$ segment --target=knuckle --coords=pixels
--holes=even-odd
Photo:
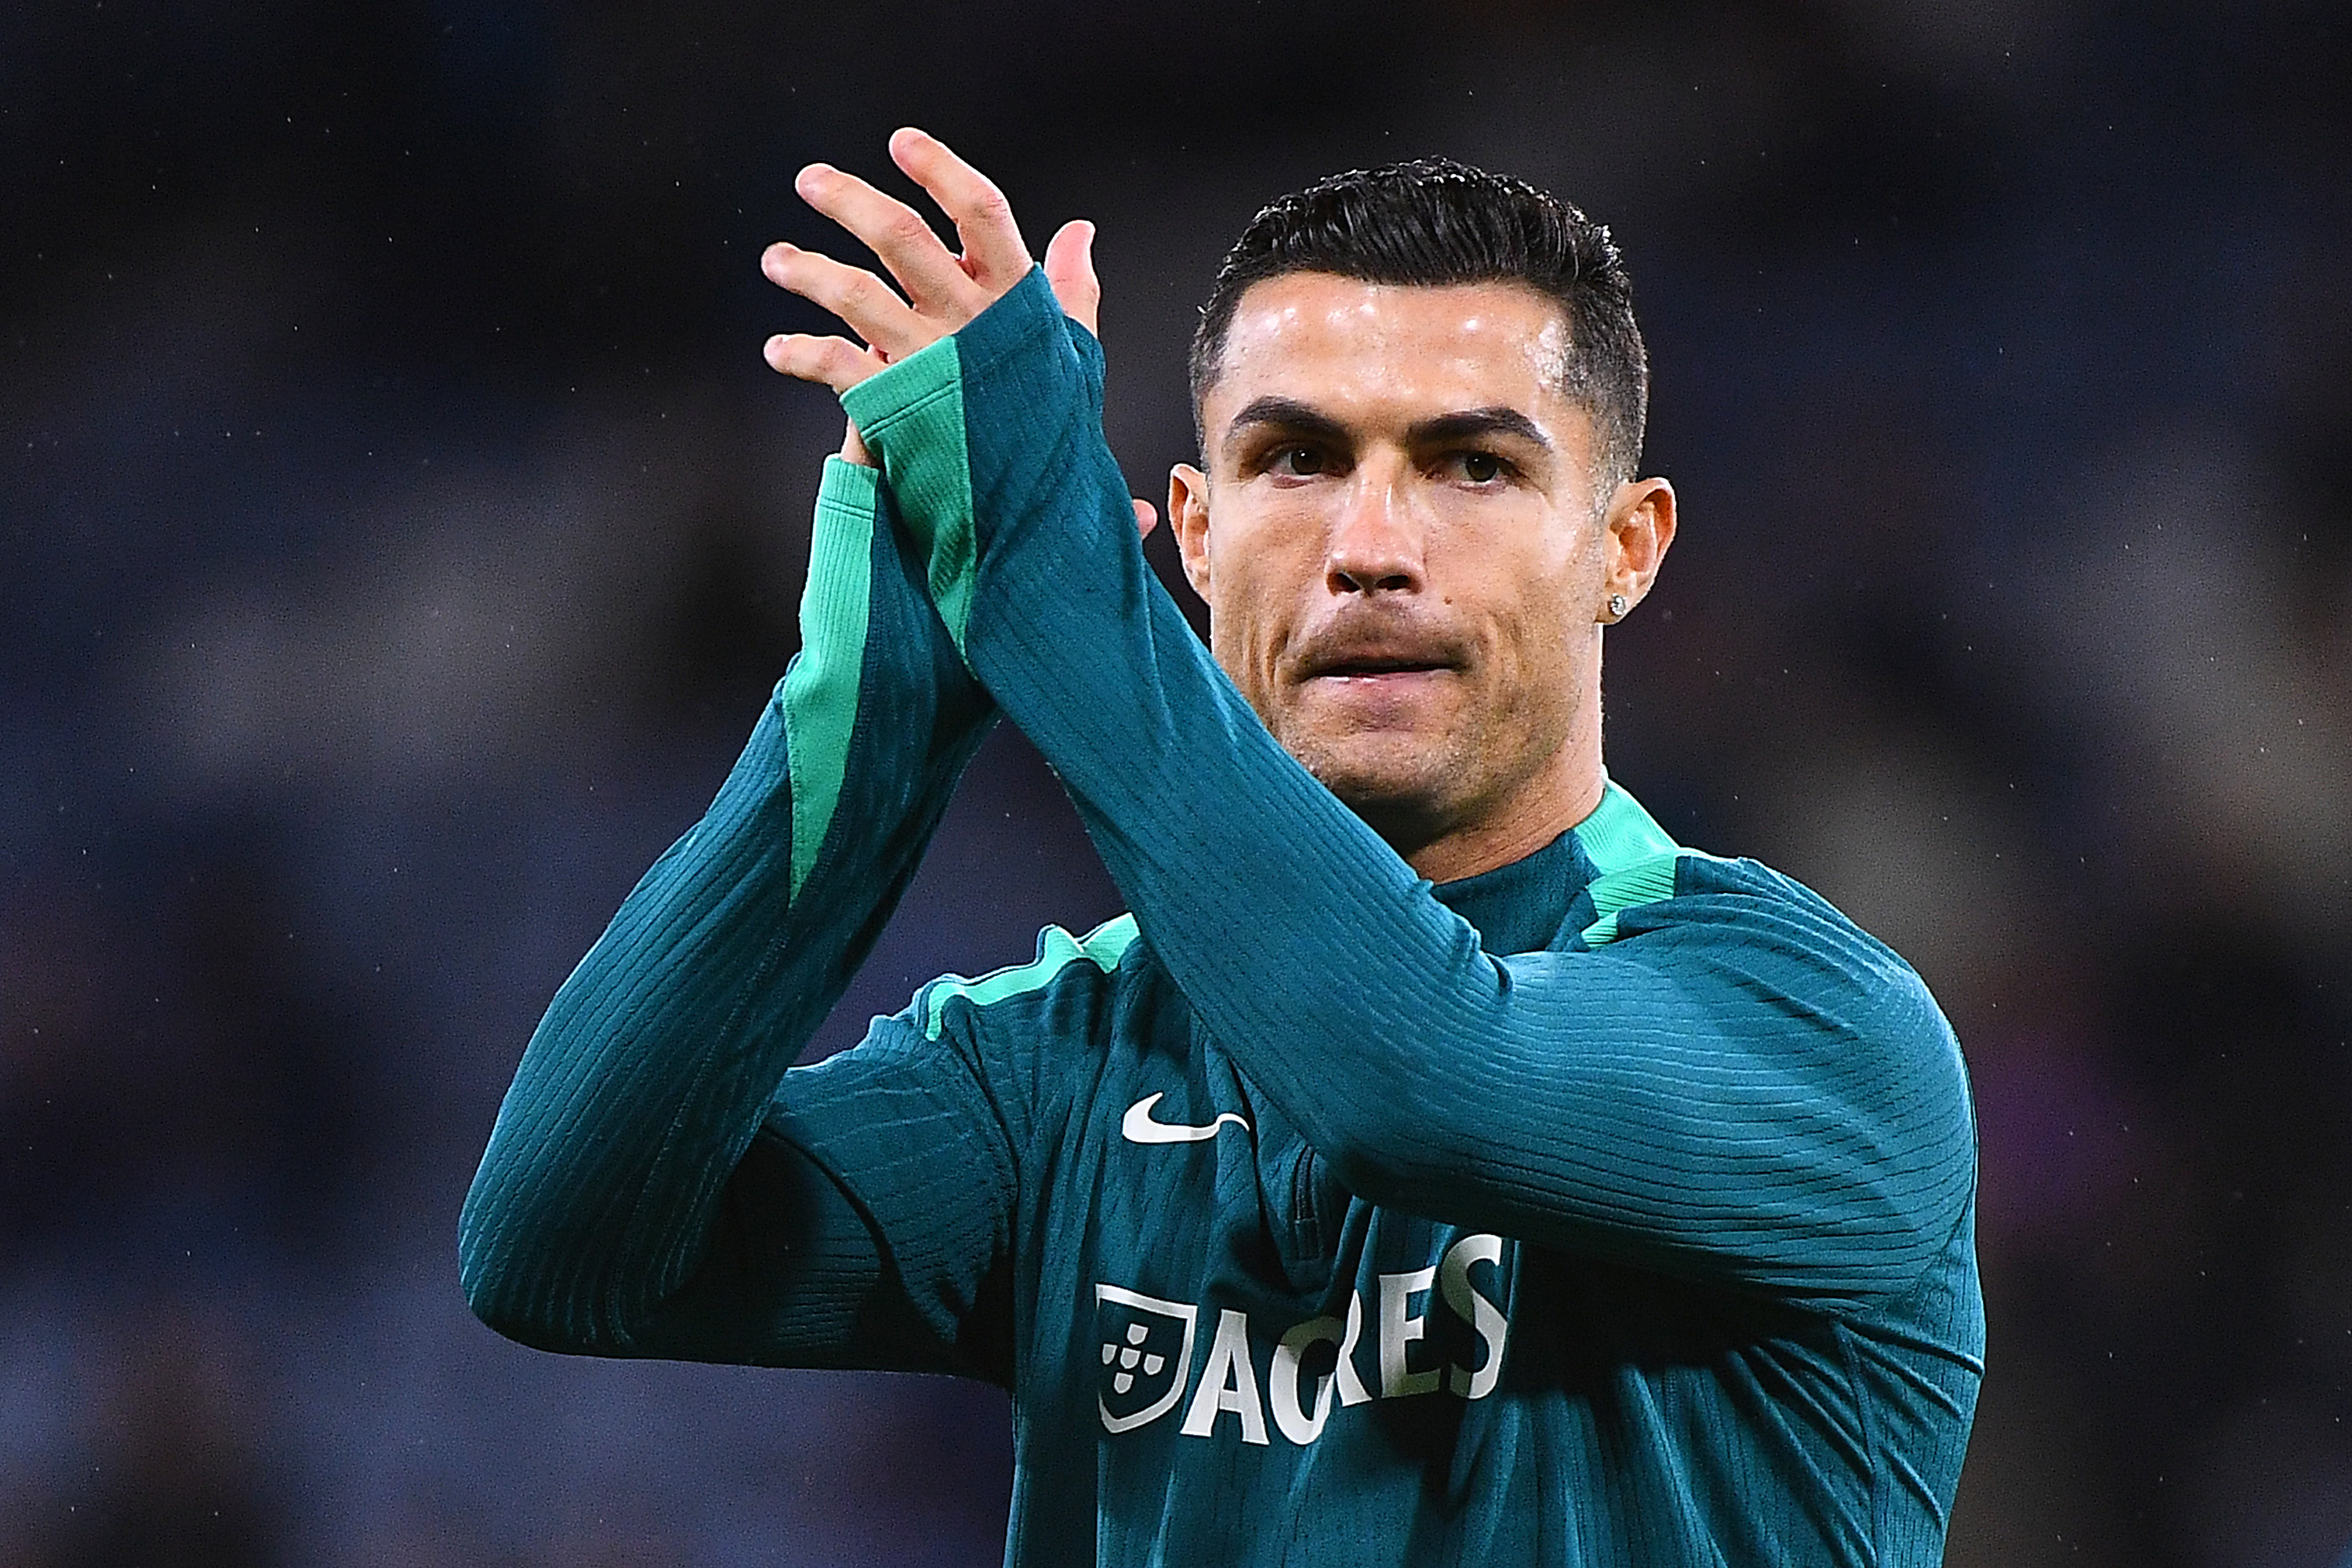
[[[854,298],[855,276],[848,268],[834,267],[810,276],[805,292],[814,301],[837,312]]]

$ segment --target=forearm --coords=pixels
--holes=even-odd
[[[903,888],[990,710],[948,646],[879,507],[871,472],[829,464],[803,607],[803,647],[707,815],[655,863],[556,996],[526,1050],[467,1199],[461,1225],[461,1268],[469,1300],[486,1321],[531,1343],[627,1353],[661,1308],[709,1258],[723,1197],[782,1076],[836,998]]]
[[[1091,340],[1071,340],[1034,279],[940,349],[854,388],[845,400],[902,494],[945,494],[936,412],[951,401],[962,418],[967,513],[908,512],[934,559],[933,588],[969,555],[962,649],[982,682],[1065,779],[1141,926],[1209,1027],[1361,1196],[1641,1263],[1832,1295],[1889,1289],[1924,1267],[1958,1218],[1971,1181],[1963,1087],[1931,1005],[1902,966],[1823,926],[1793,935],[1779,961],[1818,967],[1818,991],[1800,1006],[1759,984],[1701,906],[1688,931],[1660,931],[1614,951],[1496,961],[1384,843],[1284,753],[1185,627],[1135,548],[1125,487],[1100,440]],[[1818,1131],[1792,1154],[1786,1130],[1801,1122]]]

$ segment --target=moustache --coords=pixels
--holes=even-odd
[[[1294,679],[1303,680],[1328,676],[1433,669],[1463,669],[1471,662],[1472,644],[1456,629],[1416,613],[1384,610],[1342,616],[1319,627],[1294,646],[1288,661]]]

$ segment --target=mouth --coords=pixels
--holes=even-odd
[[[1418,724],[1432,715],[1425,705],[1470,673],[1475,648],[1455,628],[1433,618],[1359,613],[1328,623],[1298,641],[1288,662],[1287,683],[1299,697],[1338,702],[1360,722]]]
[[[1307,671],[1307,679],[1312,680],[1375,681],[1451,673],[1454,668],[1452,664],[1437,660],[1400,658],[1368,658],[1336,661]]]
[[[1459,662],[1437,650],[1422,648],[1336,649],[1304,661],[1297,677],[1301,687],[1366,692],[1404,692],[1460,673]]]
[[[1454,637],[1437,626],[1349,625],[1341,624],[1306,639],[1295,653],[1296,668],[1300,679],[1336,676],[1348,677],[1454,670],[1463,667],[1465,650]]]

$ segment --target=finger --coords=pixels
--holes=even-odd
[[[1027,274],[1032,263],[1007,199],[995,184],[932,136],[912,127],[895,132],[889,144],[893,160],[933,198],[956,226],[963,252],[963,268],[992,298],[1010,289]]]
[[[824,384],[838,394],[845,392],[885,367],[886,360],[870,350],[862,349],[839,337],[802,334],[781,334],[769,338],[763,348],[763,357],[773,370],[796,378]]]
[[[1158,514],[1152,504],[1139,498],[1134,498],[1132,501],[1136,521],[1139,537],[1148,538],[1158,523]]]
[[[966,319],[986,306],[990,300],[918,211],[856,177],[819,163],[803,169],[795,182],[796,192],[814,209],[842,226],[878,257],[919,310],[954,312]]]
[[[928,321],[874,274],[782,242],[770,246],[761,258],[762,272],[773,282],[832,312],[871,345],[893,359],[903,358],[944,334],[940,329]]]
[[[1091,248],[1096,231],[1091,222],[1074,220],[1056,232],[1047,247],[1044,268],[1048,281],[1066,313],[1097,335],[1101,288],[1091,259]]]

